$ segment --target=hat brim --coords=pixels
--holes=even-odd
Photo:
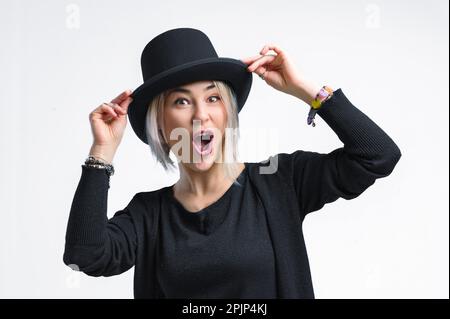
[[[130,122],[135,133],[144,143],[148,144],[145,132],[145,118],[149,103],[155,96],[166,90],[195,81],[214,80],[219,80],[227,82],[235,92],[237,100],[238,112],[242,109],[248,97],[252,83],[252,72],[247,71],[247,65],[242,61],[230,58],[219,57],[205,59],[181,65],[161,73],[145,82],[131,93],[133,100],[128,109],[128,114]]]

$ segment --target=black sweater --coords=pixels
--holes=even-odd
[[[160,231],[156,270],[156,276],[161,296],[168,298],[277,298],[275,270],[275,261],[265,211],[252,184],[248,184],[247,168],[249,164],[245,162],[246,166],[236,181],[218,200],[200,211],[193,213],[186,210],[173,195],[172,187],[167,187],[162,190],[162,213],[160,217]]]
[[[234,184],[219,200],[198,213],[189,213],[173,196],[171,185],[158,190],[137,193],[124,209],[117,211],[111,219],[107,219],[107,202],[109,178],[103,170],[82,166],[82,174],[72,203],[67,229],[65,250],[63,259],[65,264],[76,264],[81,271],[92,276],[110,276],[119,274],[135,266],[134,283],[134,297],[140,298],[314,298],[311,276],[302,230],[302,223],[306,215],[340,198],[352,199],[358,196],[379,178],[389,176],[401,156],[399,148],[387,134],[348,100],[339,88],[330,99],[325,102],[317,113],[332,129],[345,145],[326,154],[299,150],[292,153],[279,153],[262,162],[248,163],[238,179],[242,186]],[[261,174],[260,170],[267,169],[268,161],[277,168],[272,174]]]

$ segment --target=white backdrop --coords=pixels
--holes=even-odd
[[[243,58],[257,54],[267,42],[277,44],[289,54],[304,75],[319,84],[341,89],[351,101],[390,135],[404,154],[390,176],[379,180],[359,197],[350,201],[340,199],[309,215],[303,226],[309,255],[316,298],[449,298],[449,233],[448,166],[449,100],[448,1],[367,0],[337,1],[180,1],[36,1],[2,0],[0,4],[0,25],[1,149],[0,298],[133,298],[133,269],[119,276],[97,279],[71,270],[63,262],[64,239],[71,202],[81,174],[81,165],[87,155],[92,142],[88,114],[101,103],[110,100],[125,89],[133,89],[141,84],[140,55],[145,44],[157,34],[176,27],[196,27],[208,35],[221,57]],[[292,152],[298,149],[328,152],[343,145],[337,136],[318,115],[315,129],[305,124],[309,107],[301,101],[275,90],[253,74],[253,86],[245,106],[240,115],[241,139],[240,159],[246,161],[261,161],[278,152]],[[166,173],[151,156],[148,148],[134,135],[130,123],[114,160],[116,173],[111,179],[108,203],[108,217],[123,208],[136,192],[159,189],[175,182],[179,176]],[[266,143],[268,129],[280,133],[276,143]],[[257,151],[242,146],[246,140],[258,144]],[[260,129],[255,141],[250,134]]]

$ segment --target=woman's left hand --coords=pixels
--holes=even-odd
[[[302,82],[301,77],[292,61],[285,52],[275,45],[268,44],[264,46],[259,55],[242,59],[241,61],[248,65],[247,71],[254,72],[259,76],[264,74],[264,79],[267,84],[280,91],[294,96],[298,96],[298,92]],[[266,54],[269,50],[275,51],[276,55]]]
[[[266,44],[262,49],[259,55],[253,57],[245,58],[240,61],[244,62],[248,67],[247,70],[250,72],[254,72],[259,75],[264,74],[264,80],[272,87],[280,91],[297,97],[308,104],[313,100],[320,88],[316,83],[306,80],[297,70],[290,57],[276,45]],[[270,50],[276,51],[276,55],[270,54],[265,55]]]

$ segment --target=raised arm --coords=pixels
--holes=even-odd
[[[325,154],[315,152],[299,150],[289,154],[283,153],[278,155],[279,167],[289,183],[293,185],[298,196],[299,206],[302,212],[302,217],[311,212],[320,209],[327,203],[332,202],[339,198],[352,199],[358,196],[378,179],[390,175],[401,156],[401,151],[392,139],[375,123],[349,101],[342,91],[338,89],[334,93],[332,97],[323,104],[317,114],[330,126],[344,144],[344,146]]]
[[[401,157],[400,149],[388,135],[375,123],[349,101],[340,88],[334,91],[332,97],[323,102],[317,112],[334,131],[345,145],[327,154],[299,150],[290,154],[280,153],[275,160],[270,159],[270,163],[278,163],[278,171],[290,186],[294,187],[297,196],[302,218],[310,212],[318,210],[327,203],[334,201],[340,197],[347,199],[355,198],[371,185],[379,178],[384,177],[390,174]],[[310,107],[321,87],[314,83],[305,79],[303,75],[298,72],[293,62],[285,51],[272,44],[266,44],[258,55],[241,60],[248,65],[248,71],[256,73],[270,86],[280,91],[299,98]],[[267,54],[268,50],[273,50],[276,54]]]
[[[66,265],[72,265],[73,269],[80,270],[91,276],[109,276],[119,274],[134,266],[137,243],[136,229],[133,220],[132,212],[139,203],[139,194],[135,195],[126,208],[119,211],[109,221],[107,217],[107,204],[109,184],[109,175],[105,169],[98,165],[96,166],[82,165],[82,174],[72,202],[66,235],[65,250],[63,260]],[[106,164],[111,164],[115,153],[121,141],[127,122],[127,113],[128,107],[132,100],[130,96],[131,91],[125,91],[108,103],[104,103],[92,111],[89,116],[93,138],[93,142],[89,155]]]

